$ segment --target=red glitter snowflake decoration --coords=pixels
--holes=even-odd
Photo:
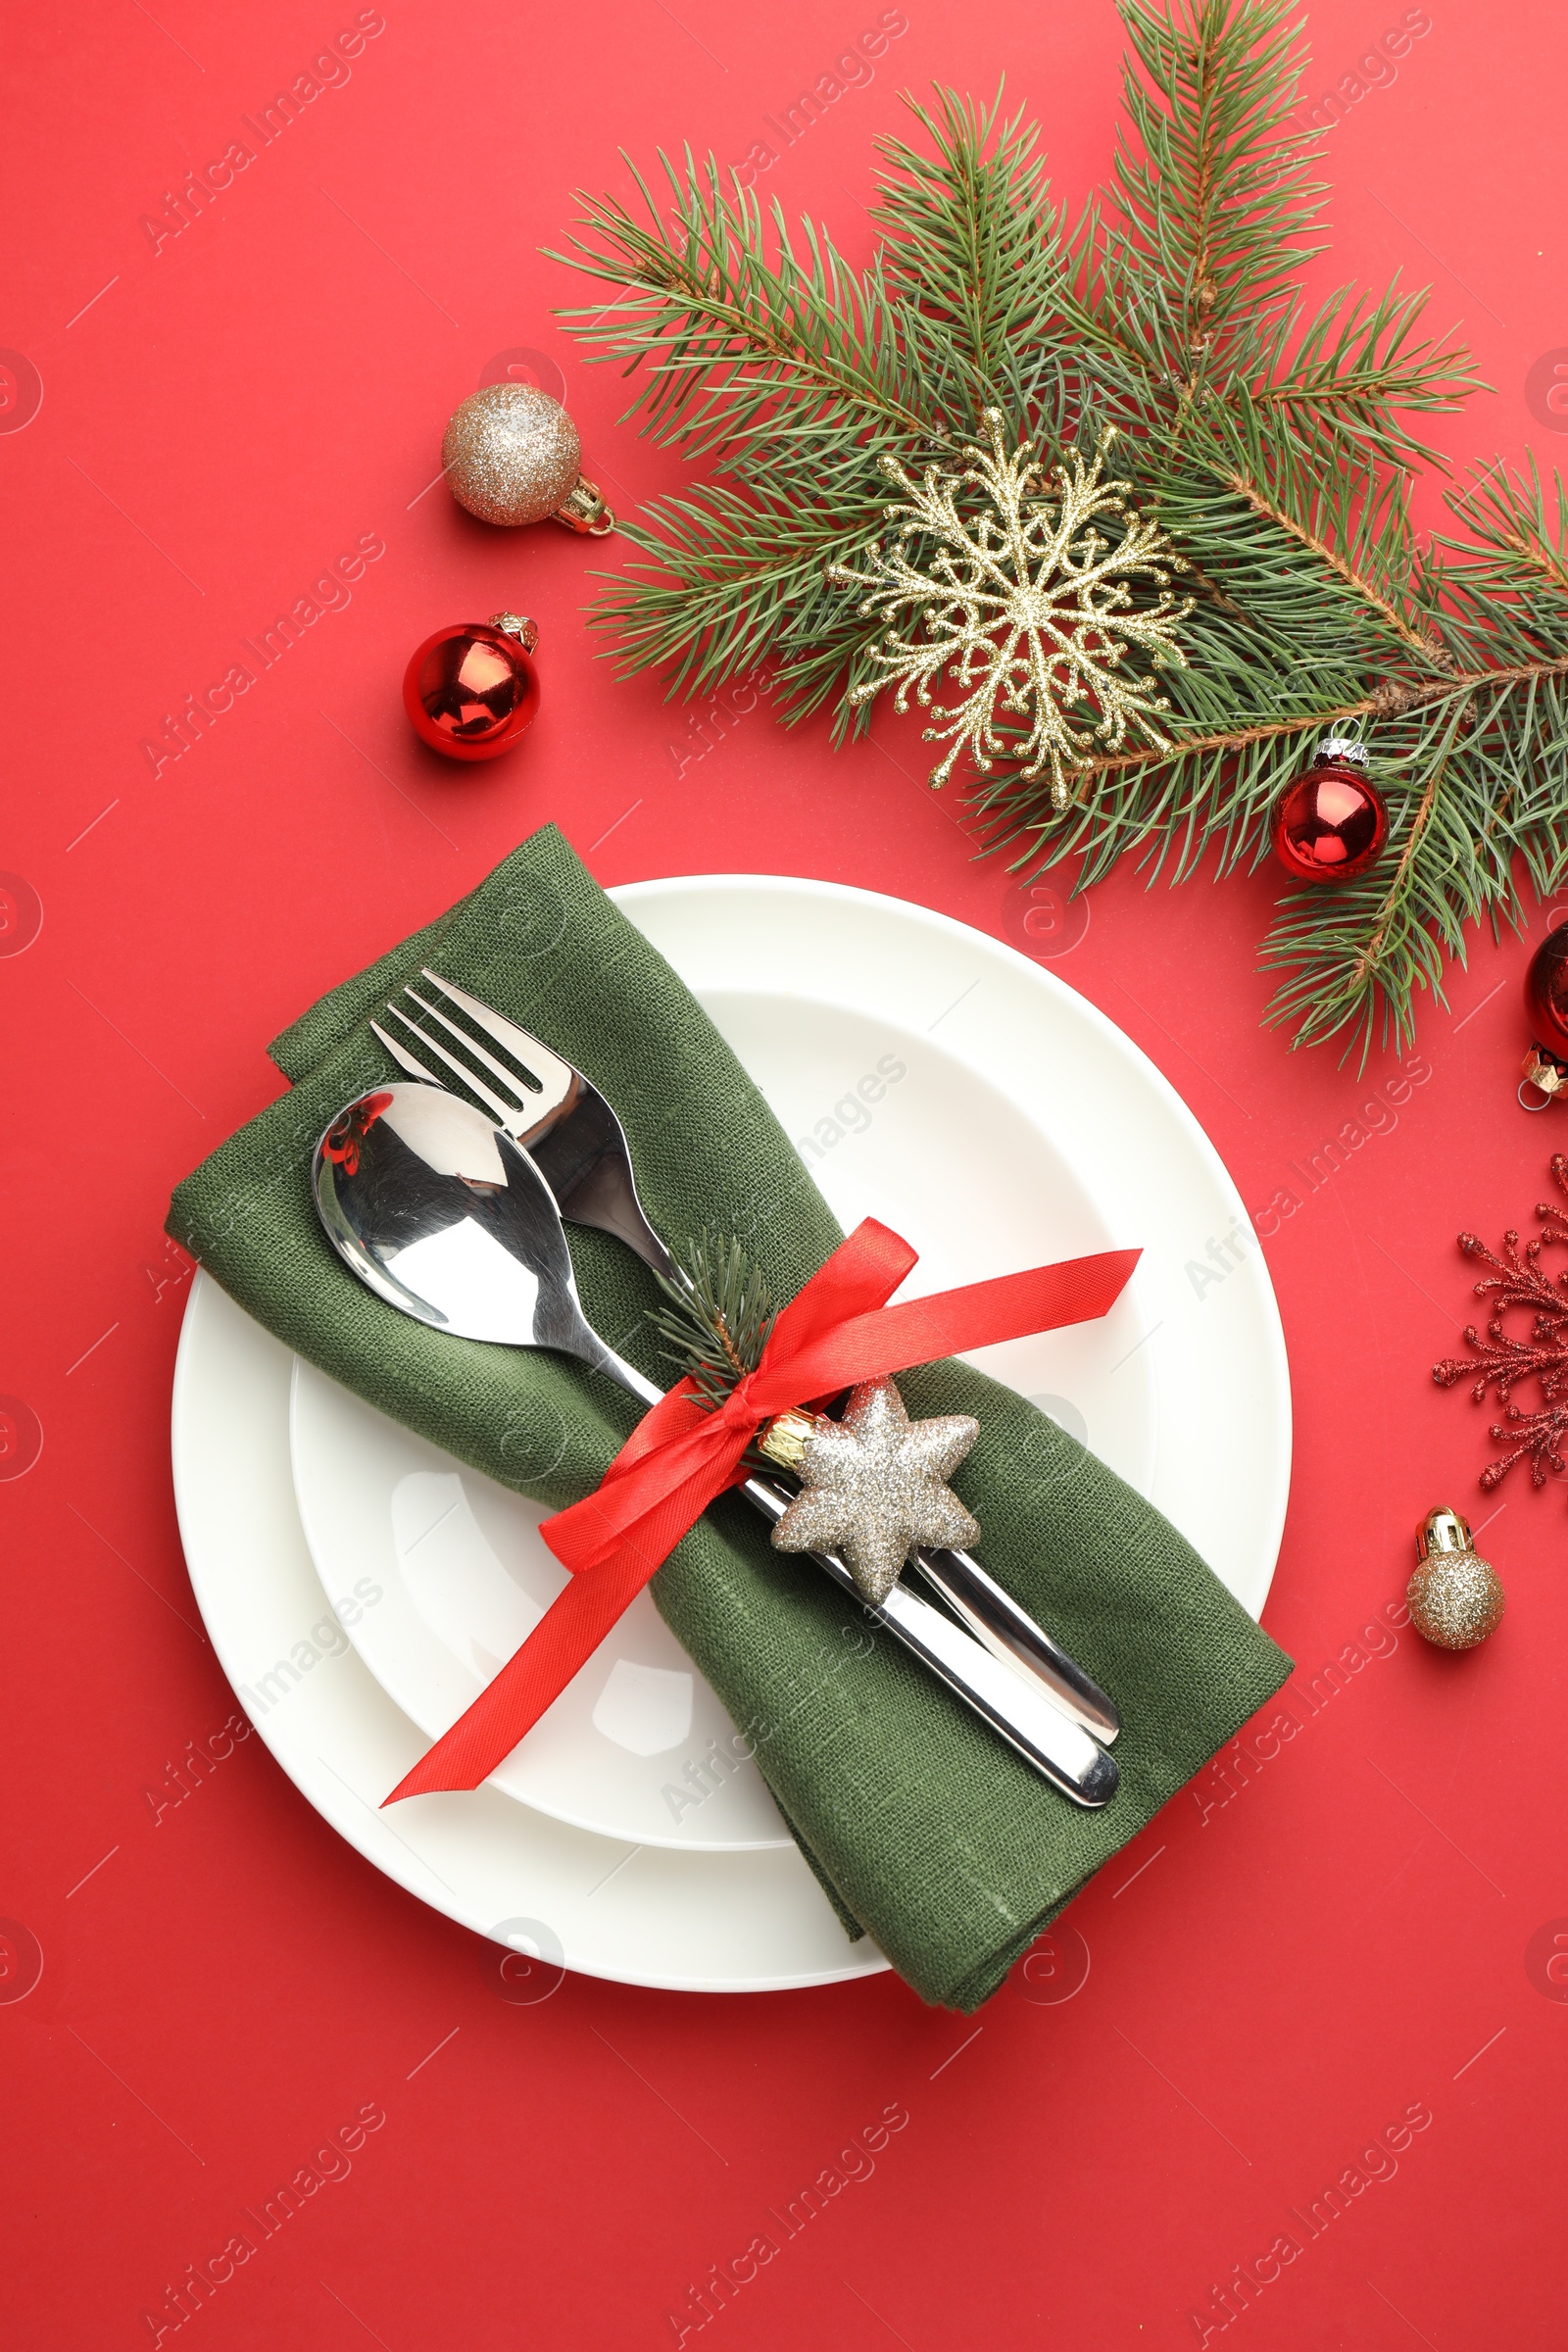
[[[1521,1459],[1530,1458],[1532,1485],[1542,1489],[1550,1475],[1565,1474],[1564,1442],[1568,1437],[1568,1270],[1551,1279],[1538,1264],[1547,1244],[1568,1245],[1568,1211],[1551,1203],[1538,1203],[1535,1213],[1541,1224],[1541,1234],[1521,1249],[1517,1231],[1506,1231],[1500,1258],[1469,1232],[1457,1236],[1460,1250],[1490,1270],[1475,1286],[1476,1296],[1494,1300],[1484,1337],[1469,1325],[1462,1335],[1471,1356],[1446,1359],[1433,1366],[1433,1380],[1447,1389],[1469,1380],[1474,1402],[1485,1403],[1490,1389],[1506,1411],[1488,1433],[1507,1449],[1481,1472],[1480,1484],[1487,1492],[1495,1488]],[[1533,1377],[1540,1383],[1541,1407],[1527,1411],[1510,1401],[1512,1389]],[[1528,1337],[1514,1337],[1505,1331],[1502,1318],[1512,1311],[1532,1316]],[[1551,1174],[1560,1192],[1568,1199],[1568,1156],[1557,1154],[1550,1160]]]

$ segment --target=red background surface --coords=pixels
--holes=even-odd
[[[352,2165],[186,2325],[213,2348],[673,2343],[665,2313],[891,2100],[910,2117],[877,2161],[704,2332],[729,2348],[1173,2347],[1199,2339],[1188,2315],[1413,2103],[1433,2120],[1228,2331],[1254,2350],[1560,2345],[1567,2016],[1531,1939],[1568,1911],[1561,1730],[1564,1495],[1512,1482],[1484,1541],[1511,1592],[1504,1630],[1460,1662],[1401,1635],[1222,1808],[1183,1795],[1073,1909],[1093,1971],[1065,2005],[1009,1985],[974,2024],[926,2010],[894,1979],[767,1998],[683,1998],[570,1979],[542,2006],[511,2006],[485,1946],[384,1881],[323,1825],[251,1739],[189,1800],[155,1817],[145,1791],[233,1705],[195,1618],[171,1503],[167,1408],[184,1287],[160,1232],[171,1184],[276,1088],[262,1046],[311,997],[465,890],[533,824],[554,816],[604,882],[704,868],[815,873],[928,903],[1023,947],[1025,901],[926,788],[912,721],[845,756],[756,715],[676,774],[687,717],[595,660],[580,619],[592,551],[560,531],[490,532],[429,484],[444,417],[498,354],[521,346],[560,368],[597,477],[626,507],[669,475],[550,316],[575,289],[536,249],[564,236],[572,185],[623,185],[615,152],[690,142],[731,161],[877,14],[829,0],[775,11],[706,0],[531,12],[388,0],[385,29],[205,216],[155,251],[139,220],[354,20],[351,6],[119,6],[13,16],[1,337],[39,371],[42,409],[1,438],[8,750],[0,861],[39,895],[42,932],[0,965],[7,1211],[1,1387],[39,1417],[42,1457],[1,1488],[0,1727],[7,1832],[0,1909],[38,1941],[42,1980],[0,2009],[8,2343],[97,2352],[153,2340],[142,2315],[365,2102],[386,2114]],[[1405,1583],[1415,1519],[1440,1498],[1476,1512],[1484,1419],[1426,1376],[1470,1310],[1454,1231],[1526,1222],[1564,1129],[1515,1107],[1526,941],[1483,942],[1419,1033],[1431,1079],[1266,1245],[1293,1358],[1298,1445],[1291,1517],[1266,1622],[1310,1677]],[[1498,388],[1446,432],[1457,456],[1562,450],[1525,376],[1567,333],[1560,174],[1567,32],[1559,10],[1431,0],[1431,28],[1333,134],[1335,248],[1320,276],[1428,279]],[[1170,895],[1118,875],[1060,971],[1132,1033],[1196,1108],[1256,1211],[1389,1073],[1288,1053],[1258,1026],[1267,875]],[[763,182],[864,254],[871,135],[898,123],[900,85],[1007,86],[1043,121],[1058,190],[1077,198],[1108,165],[1121,36],[1111,8],[908,0],[909,29]],[[545,711],[514,759],[463,771],[415,749],[396,692],[406,653],[434,626],[509,604],[540,617]],[[365,532],[386,542],[353,595],[156,781],[140,742]],[[1346,75],[1399,12],[1340,0],[1310,10],[1314,91]]]

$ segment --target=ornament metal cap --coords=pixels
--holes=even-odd
[[[1428,1513],[1416,1534],[1416,1551],[1418,1560],[1424,1560],[1433,1552],[1459,1552],[1473,1550],[1471,1530],[1462,1516],[1450,1508],[1440,1507]]]
[[[524,651],[530,654],[536,650],[540,634],[538,624],[529,616],[503,610],[490,615],[487,625],[517,639]]]
[[[608,535],[615,529],[615,518],[604,496],[597,487],[585,477],[580,477],[550,518],[577,533],[599,536]]]
[[[1528,1052],[1522,1063],[1523,1080],[1549,1100],[1568,1089],[1568,1067],[1537,1043]],[[1534,1107],[1544,1108],[1545,1103]]]
[[[1364,767],[1369,763],[1369,749],[1359,738],[1330,735],[1320,743],[1314,758],[1314,765],[1335,761]]]
[[[792,1407],[775,1418],[758,1440],[759,1449],[767,1457],[796,1474],[802,1472],[808,1444],[814,1430],[814,1416]]]

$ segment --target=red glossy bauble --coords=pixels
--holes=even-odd
[[[411,723],[422,741],[445,756],[464,760],[489,760],[511,750],[531,723],[540,706],[539,680],[529,656],[539,637],[535,624],[524,616],[498,612],[485,624],[462,624],[438,631],[416,649],[404,678],[404,702]]]
[[[1322,759],[1281,796],[1272,819],[1272,840],[1277,858],[1297,882],[1333,884],[1350,881],[1365,871],[1382,851],[1388,835],[1388,815],[1381,798],[1359,765],[1339,758]]]
[[[1568,925],[1548,932],[1531,958],[1525,981],[1525,1002],[1533,1043],[1555,1060],[1568,1064]]]

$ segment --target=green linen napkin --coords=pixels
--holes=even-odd
[[[723,1699],[851,1934],[858,1922],[924,1999],[969,2011],[986,1999],[1048,1922],[1281,1685],[1291,1665],[1161,1516],[1048,1417],[980,1373],[951,1361],[900,1376],[911,1413],[972,1412],[983,1434],[953,1483],[983,1527],[983,1560],[1118,1701],[1120,1792],[1093,1814],[1064,1801],[808,1562],[772,1550],[762,1521],[726,1495],[680,1544],[651,1587],[662,1615]],[[424,962],[521,1022],[590,1073],[622,1115],[651,1219],[676,1239],[707,1226],[739,1234],[786,1299],[843,1238],[769,1107],[680,980],[596,885],[556,828],[543,827],[447,914],[315,1004],[270,1050],[292,1087],[218,1151],[175,1192],[168,1229],[245,1308],[292,1348],[385,1411],[500,1482],[557,1507],[594,1488],[638,1412],[608,1381],[565,1359],[449,1338],[402,1315],[357,1283],[320,1232],[307,1180],[314,1144],[345,1101],[395,1073],[366,1023]],[[584,1304],[595,1327],[653,1378],[671,1380],[645,1316],[656,1285],[628,1250],[597,1232],[568,1228]]]

